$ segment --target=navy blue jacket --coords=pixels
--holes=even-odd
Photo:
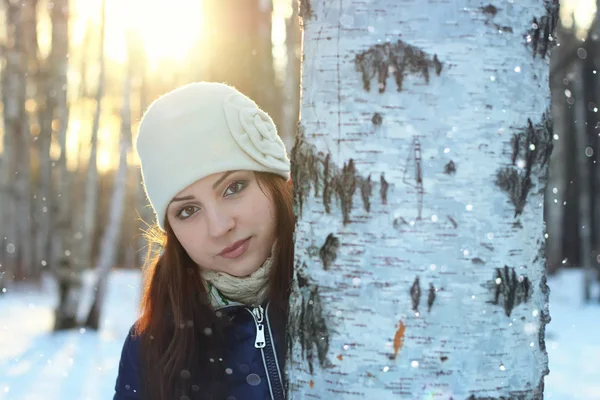
[[[225,333],[227,341],[225,361],[228,393],[225,399],[232,398],[239,400],[284,400],[284,391],[282,377],[282,371],[284,360],[283,346],[275,342],[274,335],[271,329],[272,325],[269,319],[269,306],[267,302],[266,307],[248,307],[241,305],[235,305],[218,308],[222,312],[227,313],[232,323]],[[115,394],[113,400],[140,400],[140,386],[141,382],[140,369],[140,338],[132,335],[130,331],[123,346],[115,388]],[[199,397],[204,397],[202,392],[203,388],[196,386],[191,390],[197,390]]]

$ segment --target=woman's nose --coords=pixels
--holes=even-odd
[[[213,208],[208,214],[208,231],[210,236],[217,237],[222,236],[232,230],[235,225],[235,221],[231,213],[226,210],[218,208]]]

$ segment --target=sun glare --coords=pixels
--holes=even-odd
[[[596,0],[565,0],[561,2],[560,9],[560,15],[562,23],[566,28],[571,28],[574,24],[576,28],[576,36],[580,39],[584,39],[587,35],[589,29],[596,15]]]
[[[200,1],[179,0],[171,0],[167,3],[163,0],[106,0],[105,51],[106,57],[119,62],[124,62],[126,58],[126,37],[128,30],[135,30],[141,38],[149,63],[154,64],[158,61],[166,59],[177,61],[182,60],[192,48],[198,39],[202,20],[202,14]],[[91,19],[95,25],[99,24],[101,0],[77,0],[76,7],[76,13],[77,17],[74,22],[74,30],[75,42],[83,40],[87,21]]]

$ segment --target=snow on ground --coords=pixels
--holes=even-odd
[[[113,271],[110,277],[107,292],[107,299],[99,333],[80,329],[52,335],[53,313],[57,301],[56,286],[51,279],[45,280],[41,291],[36,288],[22,289],[14,293],[9,290],[4,296],[0,296],[0,400],[27,400],[31,399],[58,400],[103,400],[112,399],[122,344],[136,316],[140,293],[140,275],[138,271]],[[87,289],[80,308],[82,316],[91,304],[91,291]],[[89,288],[92,282],[92,274],[86,274],[85,285]]]
[[[101,330],[97,332],[77,330],[52,335],[53,311],[56,301],[56,286],[50,279],[45,280],[41,289],[31,287],[8,291],[4,296],[0,296],[0,400],[101,400],[112,399],[122,343],[136,315],[140,292],[140,275],[138,271],[120,271],[113,271],[110,277],[105,309]],[[552,400],[600,400],[600,304],[584,305],[581,299],[583,280],[581,271],[566,271],[548,281],[551,291],[550,309],[552,320],[546,331],[546,343],[549,354],[551,374],[546,378],[545,398]],[[90,306],[91,298],[89,289],[82,302],[81,314]],[[92,276],[87,274],[86,285],[91,286]],[[600,298],[600,290],[596,290],[596,298]]]

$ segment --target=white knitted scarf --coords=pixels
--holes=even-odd
[[[248,305],[260,305],[265,301],[268,295],[268,284],[270,273],[273,263],[273,252],[275,245],[273,246],[271,254],[257,270],[248,276],[242,277],[233,276],[224,272],[219,272],[206,269],[201,269],[202,276],[208,284],[208,288],[210,300],[214,308],[230,305],[231,301],[241,303]]]

